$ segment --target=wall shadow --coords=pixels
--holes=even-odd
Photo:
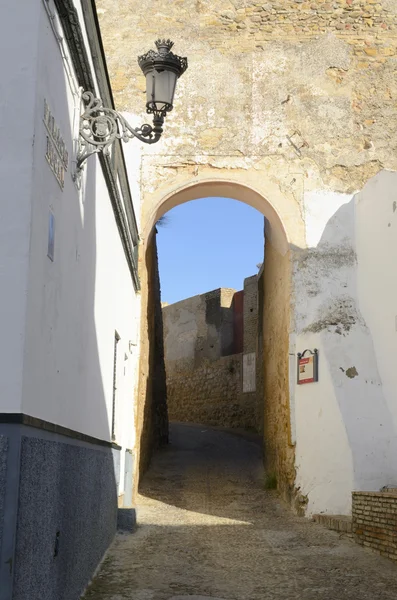
[[[145,253],[145,262],[147,282],[146,328],[148,355],[142,352],[141,362],[147,370],[144,385],[140,381],[140,397],[144,388],[144,398],[140,400],[142,411],[138,416],[139,444],[139,453],[138,474],[139,480],[149,466],[154,451],[168,443],[169,436],[168,429],[167,392],[164,356],[163,331],[163,322],[161,304],[161,297],[156,236],[157,232],[155,228],[152,235]]]
[[[204,425],[172,422],[170,426],[169,445],[157,451],[147,472],[140,481],[139,495],[189,511],[235,519],[242,518],[241,507],[238,502],[238,497],[248,489],[253,503],[255,494],[262,496],[264,488],[264,477],[261,439],[259,435],[237,430],[229,430]]]
[[[395,467],[389,457],[397,456],[397,439],[394,428],[393,418],[384,395],[371,333],[360,310],[357,281],[356,228],[356,215],[355,196],[351,201],[341,206],[329,221],[315,250],[318,255],[317,259],[321,264],[323,255],[328,257],[330,266],[329,277],[329,292],[323,305],[316,306],[319,317],[314,326],[320,336],[339,409],[346,433],[351,453],[354,478],[353,484],[355,490],[379,490],[379,480],[386,483],[395,481]],[[319,288],[314,296],[314,300],[326,291]]]

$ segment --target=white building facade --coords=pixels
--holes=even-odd
[[[25,0],[21,3],[5,0],[0,27],[2,90],[0,97],[0,129],[3,142],[0,152],[0,179],[3,185],[0,212],[0,287],[1,291],[0,348],[0,600],[78,598],[89,581],[113,537],[116,527],[118,507],[131,507],[132,501],[135,438],[134,419],[138,366],[140,296],[137,269],[138,230],[121,146],[117,141],[109,157],[94,155],[86,161],[81,177],[75,181],[82,90],[89,90],[107,106],[113,106],[94,5],[90,0]]]

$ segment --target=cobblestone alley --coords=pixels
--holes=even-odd
[[[134,535],[118,535],[95,581],[85,596],[86,600],[266,600],[353,600],[395,599],[397,595],[397,567],[392,562],[356,545],[353,541],[302,518],[295,517],[281,503],[274,492],[265,490],[263,484],[260,447],[254,439],[202,426],[186,425],[171,425],[171,444],[156,456],[142,484],[138,501],[139,528]]]

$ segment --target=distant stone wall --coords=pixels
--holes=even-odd
[[[164,338],[167,366],[167,370],[171,373],[175,369],[192,370],[207,359],[211,361],[234,353],[233,316],[233,298],[236,290],[225,288],[220,288],[215,290],[183,300],[167,306],[163,306],[164,326]]]
[[[197,368],[193,370],[174,370],[167,378],[167,389],[169,400],[169,418],[176,421],[203,423],[209,425],[235,428],[256,429],[256,398],[254,394],[242,394],[242,353],[234,355],[223,357],[213,362],[206,360]]]
[[[353,519],[353,533],[356,542],[364,546],[368,547],[397,562],[397,489],[391,493],[375,492],[354,492],[352,509]]]
[[[260,430],[262,421],[263,397],[258,398],[256,391],[256,351],[258,330],[257,319],[257,277],[253,276],[244,280],[244,291],[240,292],[227,288],[222,288],[163,307],[166,373],[169,414],[171,420]]]

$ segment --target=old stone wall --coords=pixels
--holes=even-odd
[[[353,520],[353,534],[356,542],[396,561],[397,561],[397,490],[389,493],[377,492],[353,492],[353,508],[352,512]]]
[[[155,161],[160,168],[157,183],[150,177],[150,185],[157,187],[162,181],[175,179],[181,169],[191,169],[192,174],[206,164],[228,169],[228,161],[220,165],[220,156],[239,156],[242,168],[268,169],[280,180],[290,173],[294,174],[285,185],[298,197],[310,171],[337,191],[355,191],[369,178],[383,167],[395,168],[397,164],[396,56],[397,4],[392,0],[346,0],[322,1],[269,0],[261,4],[256,0],[180,0],[160,4],[155,0],[124,0],[116,5],[110,0],[98,0],[97,4],[115,100],[118,107],[135,114],[143,114],[144,80],[134,58],[146,49],[158,34],[175,39],[177,53],[188,55],[190,67],[179,83],[174,114],[167,117],[166,134],[158,149],[141,149],[145,154],[160,153],[164,158]],[[143,171],[149,173],[149,162]]]
[[[295,488],[295,472],[294,461],[295,457],[294,442],[291,435],[291,417],[289,387],[289,341],[288,337],[291,299],[290,288],[290,259],[288,255],[283,256],[274,249],[266,238],[265,247],[265,263],[263,289],[268,292],[263,294],[262,316],[263,332],[264,411],[264,457],[267,473],[277,477],[279,488],[286,500],[296,504],[296,508],[299,513],[304,510],[305,500]]]
[[[169,415],[172,420],[193,422],[230,427],[248,428],[258,430],[261,417],[257,404],[263,405],[263,399],[257,397],[255,387],[256,383],[255,362],[258,328],[257,327],[257,276],[245,279],[242,294],[230,289],[222,288],[163,307],[165,352],[165,359],[167,378],[167,392]],[[249,376],[243,371],[247,353],[253,365],[253,389],[248,391],[244,389],[244,378]],[[233,346],[237,342],[240,349],[245,351],[233,353]],[[240,335],[235,335],[236,329]]]
[[[164,328],[164,337],[166,353],[167,371],[171,372],[175,369],[192,370],[204,360],[214,361],[222,356],[234,354],[234,322],[233,299],[236,290],[225,288],[215,290],[177,302],[167,306],[163,306]]]
[[[256,429],[256,406],[254,394],[242,394],[242,353],[223,357],[215,361],[204,360],[200,365],[192,371],[179,371],[175,370],[167,376],[167,389],[169,401],[169,416],[171,420],[234,428]]]
[[[161,304],[156,237],[154,233],[145,253],[141,259],[142,313],[147,317],[142,319],[141,336],[140,376],[137,408],[138,468],[135,474],[135,491],[140,476],[144,473],[150,462],[153,452],[159,447],[168,442],[168,427],[167,394],[163,339],[163,326]]]

